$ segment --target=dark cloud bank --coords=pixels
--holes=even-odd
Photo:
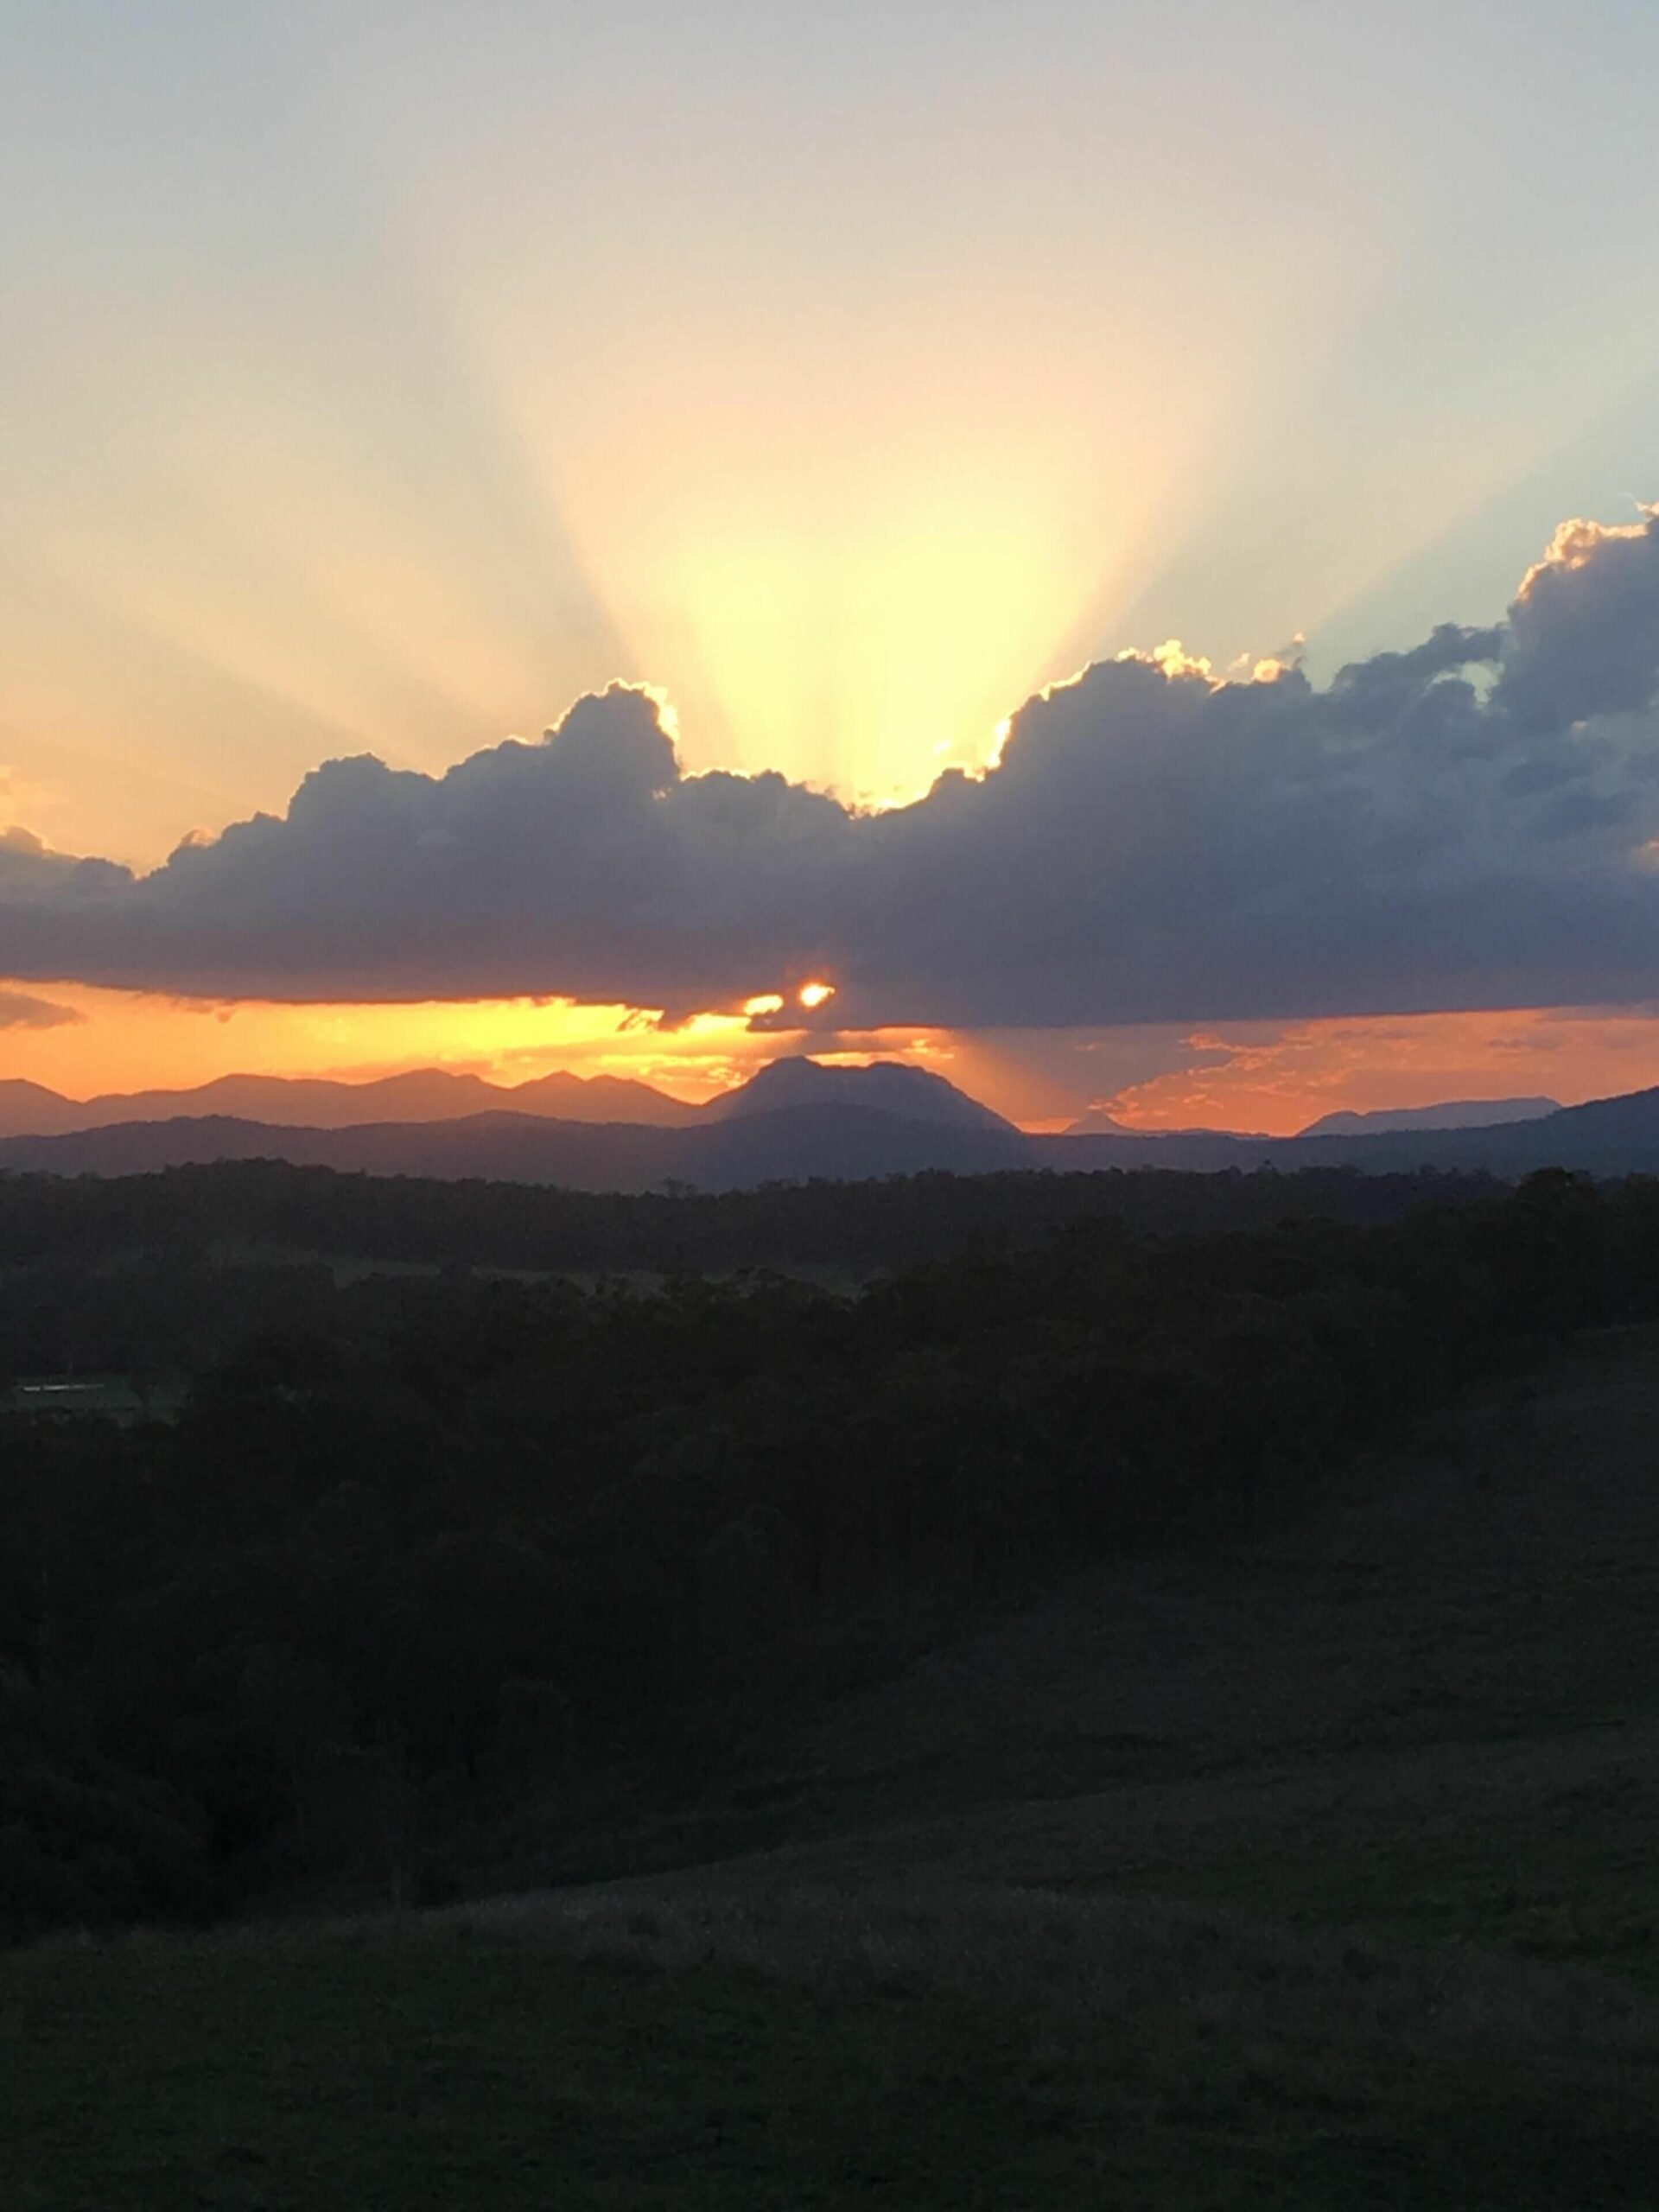
[[[283,819],[261,816],[180,851],[149,876],[49,854],[21,832],[0,839],[0,975],[289,1000],[559,995],[684,1010],[729,1004],[819,970],[836,980],[839,1024],[1071,1025],[1637,1001],[1659,990],[1659,510],[1622,529],[1565,524],[1499,626],[1439,628],[1416,648],[1350,665],[1319,690],[1296,669],[1232,683],[1129,658],[1099,664],[1019,710],[997,766],[977,779],[951,771],[910,807],[866,816],[778,775],[683,774],[650,697],[621,687],[580,702],[541,745],[499,744],[434,779],[362,758],[329,762],[304,780]]]

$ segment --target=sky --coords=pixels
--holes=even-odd
[[[1659,166],[1650,156],[1659,13],[1637,0],[1124,4],[613,0],[612,6],[63,4],[0,14],[0,1068],[81,1096],[251,1069],[369,1075],[412,1065],[635,1073],[700,1096],[783,1049],[917,1057],[1035,1126],[1104,1105],[1135,1122],[1286,1129],[1332,1109],[1538,1091],[1567,1099],[1659,1081],[1649,887],[1659,557],[1642,505],[1659,496]]]

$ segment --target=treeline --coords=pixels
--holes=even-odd
[[[177,1425],[0,1424],[0,1924],[13,1936],[54,1922],[232,1909],[277,1886],[386,1880],[416,1891],[456,1842],[622,1758],[668,1760],[758,1681],[779,1696],[821,1693],[849,1624],[872,1604],[950,1591],[970,1605],[1092,1557],[1232,1528],[1328,1474],[1354,1446],[1575,1327],[1659,1317],[1659,1184],[1637,1180],[1605,1191],[1551,1171],[1509,1192],[1370,1225],[1311,1216],[1204,1234],[1146,1234],[1116,1216],[1073,1218],[1039,1239],[899,1269],[851,1297],[764,1272],[718,1281],[683,1267],[659,1291],[445,1276],[336,1281],[324,1268],[268,1271],[286,1302],[225,1344],[225,1315],[196,1311],[206,1353]],[[181,1315],[213,1278],[181,1262]]]
[[[553,1272],[662,1272],[690,1265],[709,1271],[815,1264],[861,1272],[944,1258],[974,1241],[1038,1242],[1063,1224],[1097,1217],[1162,1235],[1267,1226],[1287,1218],[1325,1217],[1352,1223],[1394,1222],[1427,1203],[1459,1205],[1491,1194],[1497,1186],[1484,1173],[1417,1172],[1375,1175],[1348,1168],[1207,1173],[1154,1168],[1079,1173],[1024,1171],[961,1176],[936,1172],[861,1183],[813,1180],[718,1194],[671,1189],[640,1195],[589,1193],[537,1185],[372,1176],[268,1160],[219,1163],[112,1179],[0,1173],[0,1267],[151,1255],[201,1261],[249,1249]]]

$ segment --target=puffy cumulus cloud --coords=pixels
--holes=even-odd
[[[215,996],[305,1000],[549,995],[683,1007],[746,997],[801,938],[810,887],[836,879],[831,851],[852,840],[854,821],[836,801],[772,774],[683,776],[654,696],[616,685],[578,703],[540,745],[508,741],[465,760],[440,778],[391,770],[371,756],[329,761],[303,779],[283,819],[260,814],[209,841],[187,842],[150,875],[51,854],[22,832],[0,842],[0,971]]]
[[[1510,639],[1498,691],[1503,703],[1526,728],[1547,731],[1598,715],[1643,710],[1659,684],[1659,509],[1649,508],[1637,523],[1611,527],[1578,518],[1560,524],[1544,558],[1527,574],[1510,614]]]
[[[1030,700],[1011,718],[996,765],[978,777],[951,769],[912,805],[866,814],[777,775],[685,774],[656,697],[623,686],[580,702],[542,743],[497,745],[435,778],[391,770],[372,758],[332,761],[305,779],[283,819],[262,816],[181,849],[149,876],[52,855],[15,833],[0,843],[0,972],[224,996],[379,999],[550,995],[667,1008],[671,1014],[788,993],[819,976],[837,986],[823,1026],[1055,1027],[1636,1001],[1659,983],[1659,512],[1625,527],[1566,524],[1500,624],[1477,630],[1443,624],[1419,645],[1346,667],[1323,690],[1282,662],[1230,682],[1176,649],[1103,663]]]

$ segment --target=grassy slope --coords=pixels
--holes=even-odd
[[[1652,2206],[1659,2198],[1659,1884],[1651,1854],[1659,1789],[1659,1364],[1641,1343],[1564,1365],[1525,1421],[1472,1419],[1444,1455],[1389,1469],[1271,1541],[1195,1564],[1106,1575],[853,1703],[665,1831],[612,1839],[632,1862],[733,1828],[764,1799],[769,1848],[677,1874],[513,1898],[410,1922],[92,1948],[54,1945],[0,1961],[0,2203],[28,2212],[110,2207],[765,2206]]]
[[[1089,1576],[1060,1599],[854,1701],[741,1787],[768,1804],[777,1847],[733,1866],[745,1885],[791,1875],[865,1885],[900,1866],[947,1878],[1218,1900],[1305,1922],[1362,1923],[1379,1934],[1497,1944],[1526,1954],[1602,1962],[1659,1986],[1659,1332],[1590,1344],[1552,1371],[1529,1407],[1472,1406],[1431,1452],[1363,1471],[1329,1502],[1255,1545],[1164,1567]]]

